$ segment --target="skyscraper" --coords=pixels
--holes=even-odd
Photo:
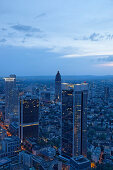
[[[29,95],[25,95],[27,96],[23,96],[20,100],[19,113],[19,123],[20,127],[19,128],[19,136],[21,140],[22,141],[27,138],[32,137],[38,137],[38,133],[39,117],[39,99],[35,96]]]
[[[88,90],[88,85],[85,83],[81,84],[78,84],[74,86],[74,106],[73,104],[74,110],[73,115],[74,121],[73,119],[74,124],[73,122],[73,127],[74,131],[73,132],[74,138],[74,142],[73,155],[80,156],[78,155],[82,155],[86,157],[87,155],[87,106]]]
[[[72,157],[73,155],[72,156],[73,150],[73,89],[69,89],[67,90],[68,89],[62,91],[62,142],[61,140],[62,145],[62,149],[61,154],[64,156],[68,157]]]
[[[16,86],[16,75],[10,75],[10,77],[6,78],[4,78],[5,82],[5,120],[6,124],[9,124],[13,121],[17,119],[18,119],[18,98]]]
[[[110,94],[110,90],[109,87],[105,86],[104,89],[104,98],[106,103],[108,103],[109,98]]]
[[[61,76],[59,71],[58,71],[55,78],[55,99],[57,102],[61,102]]]
[[[68,157],[72,157],[81,155],[86,156],[87,154],[87,103],[88,89],[88,85],[85,83],[81,84],[71,85],[68,85],[68,88],[64,89],[62,92],[62,155]]]

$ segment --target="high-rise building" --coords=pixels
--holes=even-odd
[[[50,102],[51,100],[51,92],[49,91],[40,91],[40,101],[43,102]]]
[[[10,124],[13,120],[14,121],[18,119],[18,96],[16,86],[16,75],[10,75],[10,77],[6,78],[4,78],[5,82],[5,120],[6,124]]]
[[[71,85],[67,84],[67,88],[62,91],[62,155],[68,157],[73,157],[81,155],[86,156],[87,154],[87,103],[88,89],[88,85],[85,83],[81,83],[83,84],[79,84]]]
[[[90,161],[86,158],[82,156],[77,156],[79,157],[74,157],[70,159],[70,170],[91,170],[91,165]]]
[[[56,75],[55,82],[55,99],[57,102],[61,102],[61,76],[59,70]]]
[[[87,155],[87,106],[88,90],[88,85],[85,83],[81,84],[78,84],[74,86],[74,106],[73,104],[74,110],[73,115],[74,121],[72,122],[74,122],[73,126],[74,130],[73,132],[74,138],[74,142],[73,155],[77,156],[82,155],[86,157]]]
[[[62,93],[62,143],[61,141],[62,145],[62,149],[61,153],[63,156],[72,157],[73,155],[72,156],[73,146],[73,89],[69,89],[67,90],[63,90]]]
[[[9,74],[10,78],[14,78],[15,84],[16,82],[16,75],[15,74],[11,74],[10,76]]]
[[[19,131],[19,136],[21,140],[22,141],[26,139],[26,138],[33,137],[38,137],[38,133],[39,117],[39,99],[35,96],[29,95],[25,95],[27,96],[23,96],[20,100],[19,113],[19,126],[20,124]]]
[[[104,89],[104,98],[106,103],[108,103],[109,95],[110,97],[110,92],[109,87],[105,86]]]

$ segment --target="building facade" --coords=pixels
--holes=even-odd
[[[0,157],[7,157],[5,156],[9,157],[16,156],[20,150],[20,139],[18,137],[12,136],[11,137],[7,137],[2,140],[2,154],[1,152]]]
[[[29,96],[25,96],[20,99],[19,114],[19,136],[21,140],[22,141],[26,139],[27,138],[32,137],[36,137],[36,138],[38,137],[38,133],[39,119],[39,100],[36,96],[28,95]]]
[[[87,153],[87,105],[88,89],[88,85],[85,83],[81,84],[69,85],[68,83],[68,89],[66,86],[66,90],[62,90],[62,152],[61,152],[63,156],[70,157],[72,157],[82,155],[86,157]]]
[[[110,91],[109,87],[106,87],[105,85],[104,90],[104,98],[106,103],[108,103],[108,102],[110,95]]]
[[[6,124],[10,124],[12,122],[16,120],[17,122],[18,116],[18,96],[16,86],[16,76],[14,75],[10,75],[10,77],[6,78],[4,78],[5,82],[5,120]]]
[[[86,158],[82,156],[77,156],[79,157],[74,157],[70,159],[70,170],[91,170],[91,165],[90,161]]]
[[[70,90],[63,90],[62,93],[62,142],[61,140],[62,146],[62,154],[63,156],[72,157],[73,149],[73,89],[68,89]]]
[[[59,71],[58,71],[55,78],[55,101],[60,102],[61,102],[61,76]]]

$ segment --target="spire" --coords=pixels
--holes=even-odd
[[[57,81],[61,81],[61,76],[59,70],[56,75],[55,81],[56,80]]]
[[[58,71],[55,78],[55,99],[57,102],[61,102],[61,76],[59,71]]]

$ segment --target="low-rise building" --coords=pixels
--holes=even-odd
[[[70,170],[91,170],[91,162],[86,158],[81,155],[82,156],[75,157],[70,159]]]
[[[11,157],[17,155],[17,154],[20,150],[20,139],[18,137],[12,136],[11,137],[7,137],[3,139],[5,140],[2,140],[2,146],[1,150],[0,157],[6,157],[4,156]]]

